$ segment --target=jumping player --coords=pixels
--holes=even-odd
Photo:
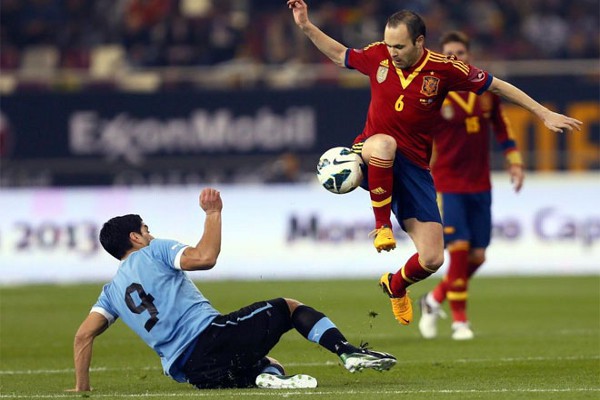
[[[504,152],[510,177],[516,192],[521,189],[524,178],[522,158],[502,109],[499,96],[486,92],[479,96],[469,92],[450,92],[442,104],[440,125],[434,132],[434,155],[431,162],[433,176],[443,217],[445,242],[450,258],[448,273],[435,289],[420,299],[421,315],[418,328],[425,339],[437,337],[437,320],[443,313],[440,306],[447,298],[452,314],[452,338],[456,340],[468,340],[474,337],[466,313],[468,281],[485,260],[485,253],[491,239],[491,192],[489,147],[491,129]],[[443,55],[453,56],[467,64],[470,60],[470,39],[462,32],[452,31],[443,35],[441,42]]]
[[[407,286],[431,276],[443,263],[444,248],[441,218],[436,204],[434,184],[429,171],[429,161],[432,149],[432,134],[436,127],[436,120],[444,99],[449,91],[470,91],[480,94],[488,90],[521,106],[539,117],[551,131],[579,129],[582,122],[548,110],[519,89],[473,66],[431,51],[425,48],[426,27],[420,16],[406,9],[389,16],[385,27],[383,41],[371,44],[363,49],[350,49],[325,34],[309,20],[307,6],[304,0],[287,0],[296,24],[322,53],[339,66],[356,69],[370,78],[371,100],[364,130],[355,140],[353,149],[362,156],[367,166],[367,181],[375,218],[374,245],[377,251],[394,249],[396,244],[391,227],[391,212],[393,211],[400,225],[410,235],[417,251],[396,274],[386,273],[380,279],[380,285],[390,298],[395,318],[402,324],[408,325],[413,319],[412,304],[406,293]]]

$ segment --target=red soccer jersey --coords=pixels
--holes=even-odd
[[[355,143],[362,141],[375,134],[382,133],[390,135],[396,139],[398,151],[421,168],[429,168],[432,144],[432,136],[443,100],[450,90],[465,90],[481,93],[488,88],[492,78],[488,73],[477,68],[426,49],[417,63],[406,71],[395,67],[384,42],[377,42],[363,49],[348,49],[346,56],[346,67],[356,69],[370,78],[371,98],[364,131],[355,139]]]
[[[470,193],[491,190],[490,173],[490,131],[493,127],[496,139],[507,153],[516,149],[511,129],[503,113],[499,97],[489,92],[484,93],[480,96],[467,92],[450,92],[443,103],[438,127],[434,131],[434,143],[435,155],[432,167],[432,172],[437,192],[447,193]]]

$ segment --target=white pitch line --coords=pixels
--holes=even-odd
[[[533,361],[564,361],[587,360],[600,360],[600,355],[595,356],[578,356],[556,357],[507,357],[495,359],[467,359],[410,361],[402,360],[398,361],[398,365],[428,364],[432,362],[441,363],[459,363],[463,364],[474,363],[495,363],[500,362],[509,363]],[[0,375],[28,375],[61,374],[74,373],[74,369],[68,368],[66,369],[50,369],[28,370],[0,370]],[[139,371],[161,371],[160,367],[120,368],[92,367],[89,372]],[[289,367],[300,367],[331,366],[338,365],[341,363],[334,361],[325,361],[327,362],[287,363],[283,363]]]
[[[600,392],[600,388],[570,388],[540,389],[530,388],[528,389],[492,389],[488,390],[468,389],[415,390],[356,390],[338,391],[316,390],[314,391],[309,389],[292,391],[272,390],[248,389],[248,391],[238,391],[234,393],[230,391],[224,392],[220,392],[216,390],[204,391],[196,391],[185,393],[156,393],[122,394],[110,393],[112,394],[91,393],[92,398],[158,398],[181,397],[207,397],[212,398],[225,396],[229,397],[233,396],[238,397],[244,396],[253,397],[257,396],[262,397],[315,396],[344,395],[371,395],[375,394],[388,395],[433,394],[486,394],[509,393],[570,393],[593,392]],[[0,398],[22,399],[55,399],[81,397],[83,393],[75,393],[71,394],[65,393],[66,394],[42,395],[14,395],[0,394]]]

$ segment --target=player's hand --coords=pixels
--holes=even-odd
[[[581,130],[582,121],[548,110],[543,116],[543,119],[545,126],[554,132],[559,133],[563,133],[571,132],[575,129],[579,131]]]
[[[220,192],[215,189],[211,188],[206,188],[202,190],[199,199],[199,203],[201,208],[208,214],[215,212],[221,212],[223,205],[222,200],[220,196]]]
[[[308,9],[307,5],[304,0],[287,0],[287,4],[290,9],[292,9],[295,23],[300,27],[304,26],[309,23],[308,16]]]
[[[511,164],[508,168],[509,173],[511,182],[516,193],[520,191],[523,185],[524,179],[524,170],[522,164]]]

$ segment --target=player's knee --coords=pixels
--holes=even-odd
[[[443,265],[444,261],[444,253],[443,252],[439,253],[433,253],[424,255],[420,255],[420,259],[421,265],[427,269],[432,271],[436,271]]]
[[[293,313],[298,306],[302,305],[302,303],[294,299],[287,298],[283,298],[286,302],[290,311],[290,315]]]
[[[396,148],[397,146],[396,141],[392,136],[381,134],[379,134],[372,137],[372,142],[370,143],[373,149],[373,154],[379,155],[380,157],[391,158],[395,157]]]
[[[475,265],[479,265],[483,264],[486,260],[486,257],[485,252],[480,252],[476,251],[471,253],[470,252],[468,259],[469,264]]]
[[[486,259],[485,255],[480,255],[469,258],[469,264],[480,265],[484,263]]]

